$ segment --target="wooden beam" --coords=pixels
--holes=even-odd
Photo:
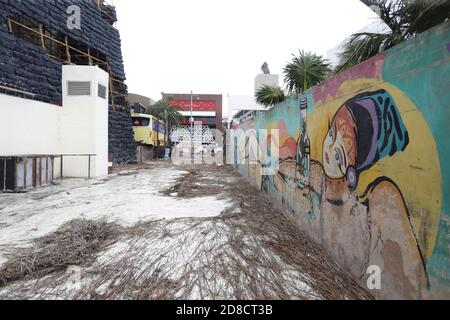
[[[76,52],[80,53],[82,56],[87,57],[88,55],[87,53],[69,45],[68,46],[68,42],[64,43],[50,36],[44,34],[43,37],[51,40],[59,44],[64,45],[73,50]],[[39,31],[36,30],[26,26],[12,19],[10,19],[11,22],[19,26],[28,31],[32,32],[39,35]],[[96,61],[99,63],[104,64],[108,64],[100,59],[91,56],[91,59]]]
[[[113,92],[112,86],[113,84],[111,76],[109,76],[109,94],[111,101],[110,100],[112,107],[113,111],[116,111],[115,108]]]
[[[8,26],[8,30],[11,34],[13,32],[12,28],[12,24],[11,19],[9,16],[7,19]]]
[[[93,65],[93,61],[92,59],[90,47],[88,47],[88,57],[89,65],[91,66]]]
[[[42,24],[39,24],[38,29],[38,30],[40,37],[41,45],[44,50],[46,50],[44,34],[44,29]]]
[[[65,37],[65,42],[66,56],[67,60],[69,63],[70,65],[71,61],[71,57],[69,47],[68,41],[68,37],[66,35]]]

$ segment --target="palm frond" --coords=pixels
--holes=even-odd
[[[336,72],[340,72],[364,61],[392,47],[402,40],[394,37],[396,36],[391,33],[384,34],[374,33],[356,33],[350,37],[350,39],[345,43],[343,52],[339,55],[341,63],[336,68]]]
[[[402,13],[406,5],[406,0],[359,0],[364,4],[369,7],[375,10],[381,20],[391,29],[393,33],[400,32],[401,28],[402,20],[401,22]]]
[[[445,21],[450,15],[450,0],[414,0],[404,10],[404,23],[406,26],[404,33],[407,38],[412,37],[429,29]]]
[[[335,69],[337,73],[364,61],[400,43],[445,21],[448,19],[450,10],[450,0],[359,0],[364,4],[375,9],[382,21],[392,30],[388,34],[374,33],[357,33],[351,36],[344,46],[344,50],[340,57],[341,61],[340,65]]]
[[[313,53],[300,50],[298,56],[293,55],[292,60],[284,68],[283,72],[285,80],[286,89],[290,94],[294,94],[306,91],[313,86],[323,82],[328,76],[330,72],[330,65],[324,58]]]
[[[267,107],[270,106],[275,105],[282,102],[286,100],[286,97],[284,91],[279,87],[273,87],[266,85],[264,85],[256,92],[255,97],[257,102],[262,105]]]
[[[146,109],[146,113],[152,115],[157,116],[163,119],[167,122],[170,119],[177,124],[183,119],[183,116],[178,112],[184,110],[181,106],[169,103],[174,100],[169,97],[165,99],[160,100],[153,105]]]

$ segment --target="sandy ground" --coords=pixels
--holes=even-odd
[[[119,225],[122,232],[96,252],[94,259],[81,265],[62,267],[48,275],[29,276],[24,279],[0,285],[0,299],[364,299],[372,297],[355,283],[352,278],[331,260],[322,249],[307,238],[282,214],[271,208],[270,204],[259,192],[248,185],[234,170],[226,166],[176,166],[162,161],[120,170],[107,178],[89,181],[70,179],[50,188],[19,195],[0,195],[0,266],[22,251],[32,249],[36,239],[53,233],[67,222],[76,219],[100,220]]]

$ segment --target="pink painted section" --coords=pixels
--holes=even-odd
[[[295,159],[296,157],[296,152],[297,142],[296,140],[292,138],[288,138],[284,143],[280,149],[280,158],[284,160],[291,158],[291,159]]]
[[[376,56],[335,76],[331,78],[319,86],[312,88],[312,92],[314,100],[316,104],[322,102],[326,100],[328,96],[335,97],[338,91],[341,86],[345,81],[358,79],[365,78],[369,78],[382,79],[382,69],[386,53],[381,54]]]
[[[283,120],[278,123],[280,143],[281,143],[280,151],[280,158],[285,160],[286,159],[291,158],[295,159],[296,153],[296,149],[297,141],[291,137],[288,131],[285,121],[284,122]]]

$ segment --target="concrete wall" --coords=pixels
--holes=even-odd
[[[46,154],[57,154],[59,151],[60,140],[59,129],[61,122],[61,107],[50,104],[0,94],[0,129],[1,133],[0,140],[0,155],[6,156],[11,155]]]
[[[107,73],[97,67],[83,66],[63,66],[63,105],[61,119],[61,145],[60,149],[62,154],[95,154],[91,161],[91,172],[92,176],[103,176],[108,174],[108,99],[98,98],[98,84],[105,86],[108,90],[109,77]],[[68,177],[82,177],[87,175],[89,163],[88,160],[84,155],[79,157],[68,157],[64,158],[64,175]],[[70,81],[89,81],[91,84],[91,96],[69,96],[67,90],[67,83]]]
[[[377,298],[450,298],[450,232],[450,146],[448,142],[450,113],[450,23],[447,22],[421,35],[330,79],[322,85],[314,88],[302,96],[292,98],[264,112],[258,112],[254,118],[239,126],[244,129],[279,129],[279,157],[273,157],[265,151],[269,140],[264,134],[257,133],[258,150],[248,149],[249,138],[242,133],[238,140],[236,159],[243,159],[244,163],[238,167],[255,186],[266,192],[274,204],[294,220],[302,230],[324,246],[329,253],[365,286],[367,282],[369,266],[375,265],[381,268],[381,289],[371,291]],[[309,136],[311,147],[310,154],[304,147],[297,148],[297,140],[305,134]],[[299,101],[306,97],[308,104],[306,121],[301,121]],[[275,175],[261,176],[262,168],[270,165],[279,165]],[[261,156],[255,164],[250,162],[256,152]],[[305,151],[305,157],[299,157],[300,151]]]
[[[275,74],[260,74],[255,77],[255,93],[262,87],[266,85],[269,86],[274,87],[278,87],[280,86],[279,81],[279,75]]]

